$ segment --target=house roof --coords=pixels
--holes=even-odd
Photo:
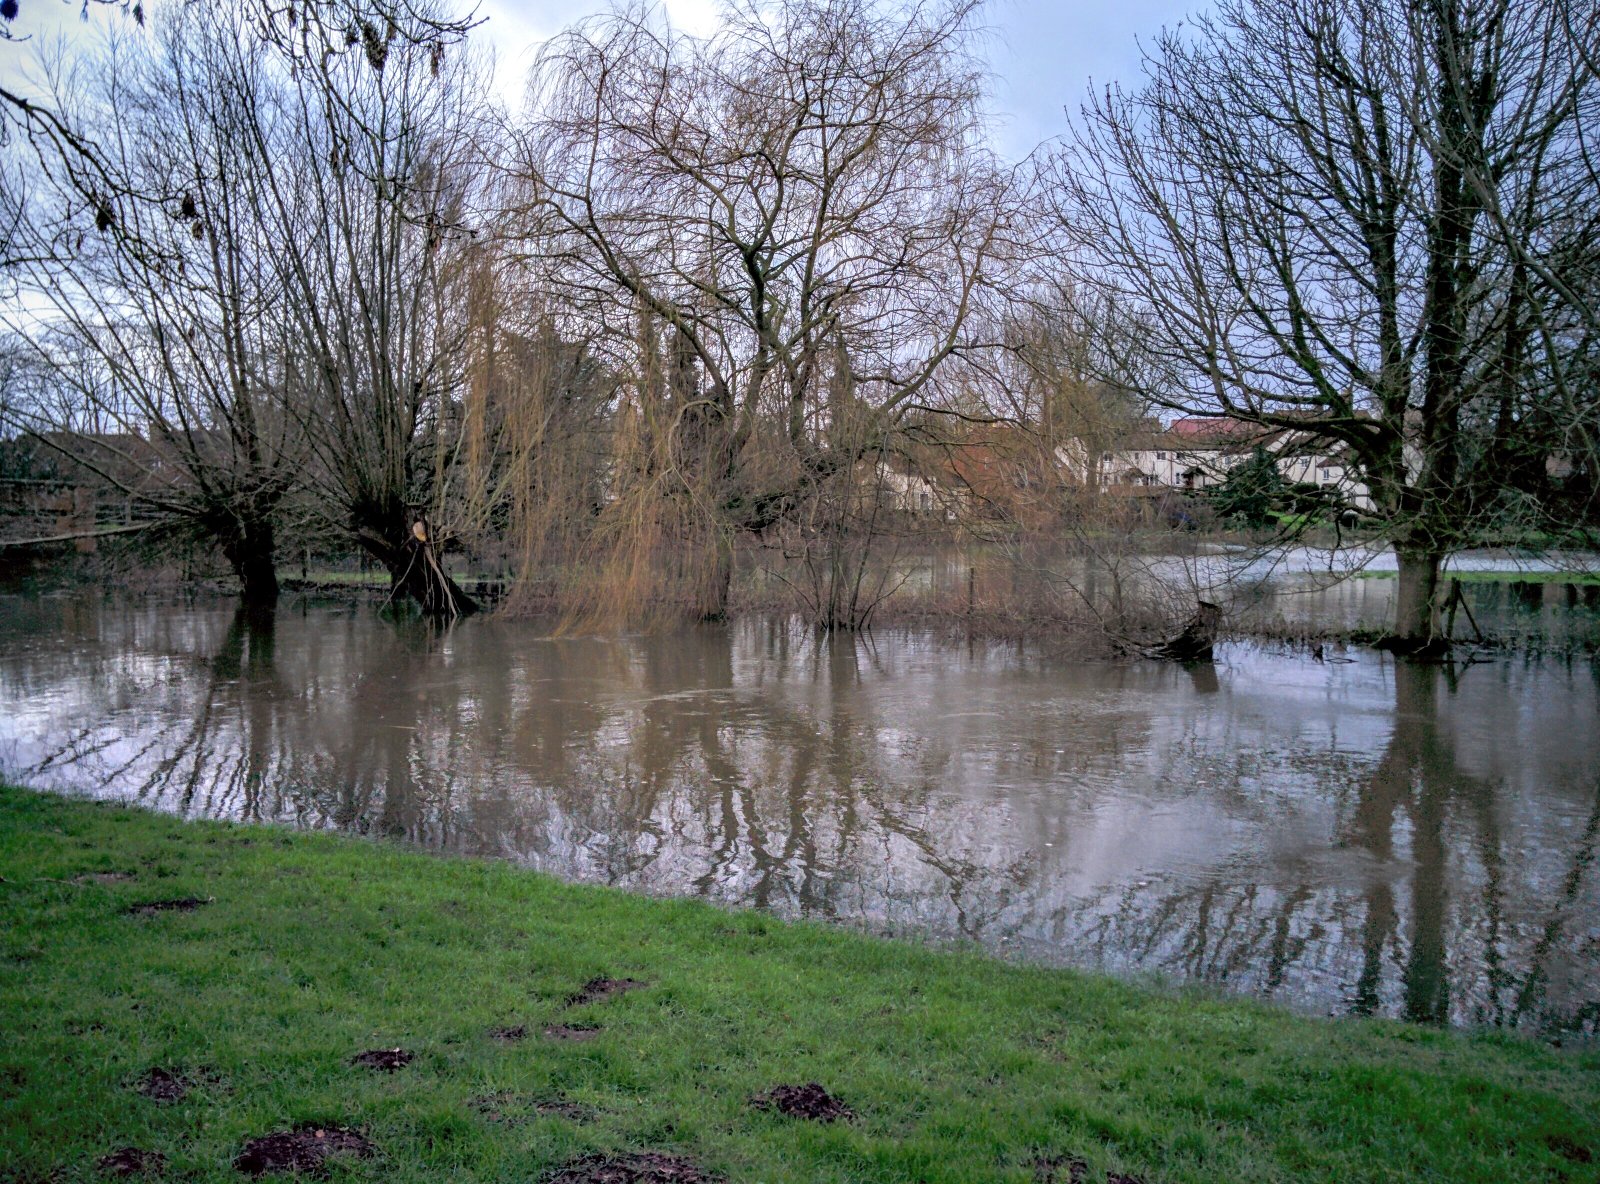
[[[1272,434],[1277,430],[1239,419],[1228,417],[1183,417],[1173,421],[1167,429],[1170,434],[1186,442],[1195,443],[1239,443],[1256,440]]]

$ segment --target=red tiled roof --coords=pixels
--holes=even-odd
[[[1270,430],[1246,421],[1225,417],[1185,417],[1174,420],[1168,429],[1172,434],[1188,440],[1199,441],[1229,441],[1245,439],[1267,434]]]

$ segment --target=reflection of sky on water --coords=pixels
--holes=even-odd
[[[647,638],[549,640],[536,626],[476,620],[444,636],[351,608],[285,608],[270,625],[235,615],[230,606],[0,600],[0,768],[29,782],[145,802],[169,810],[393,834],[433,847],[499,854],[566,876],[980,942],[1035,958],[1197,980],[1317,1008],[1594,1030],[1600,1013],[1600,892],[1594,881],[1600,688],[1592,665],[1515,657],[1450,672],[1402,666],[1359,652],[1330,665],[1230,646],[1214,672],[1164,666],[1056,663],[1022,646],[950,644],[907,633],[825,643],[804,631],[765,621]]]

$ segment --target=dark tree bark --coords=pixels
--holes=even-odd
[[[224,554],[239,581],[242,601],[248,606],[266,608],[276,605],[280,592],[274,557],[274,528],[269,520],[243,529],[221,544]]]
[[[1180,634],[1152,650],[1151,656],[1165,660],[1184,662],[1208,662],[1212,660],[1216,635],[1221,623],[1221,607],[1214,603],[1200,600],[1196,612]]]
[[[227,557],[247,603],[270,606],[279,594],[273,563],[273,517],[306,470],[305,440],[281,407],[288,363],[280,295],[267,265],[283,245],[261,219],[244,178],[258,173],[248,133],[260,95],[259,80],[239,73],[235,41],[198,13],[176,13],[146,40],[117,46],[85,60],[81,84],[58,95],[60,118],[99,142],[91,157],[73,157],[62,143],[60,165],[41,171],[28,218],[14,228],[31,258],[16,273],[52,312],[17,337],[49,373],[51,396],[7,412],[62,454],[119,491],[145,515],[198,530]],[[90,178],[101,195],[96,233],[69,235],[60,230],[86,214],[84,185]]]
[[[358,529],[357,536],[364,549],[385,566],[391,580],[391,600],[401,597],[409,598],[425,615],[438,619],[453,619],[476,613],[481,607],[443,570],[425,517],[413,516],[409,530],[391,532],[386,538],[368,528]]]

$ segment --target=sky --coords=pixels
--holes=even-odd
[[[1177,27],[1191,13],[1205,10],[1204,0],[1110,0],[1101,4],[1069,0],[990,0],[989,22],[994,31],[990,50],[996,106],[1003,120],[1000,148],[1009,155],[1025,154],[1041,141],[1060,134],[1064,127],[1064,106],[1076,110],[1092,85],[1098,90],[1111,83],[1137,84],[1141,76],[1142,46],[1149,47],[1163,28]]]
[[[1076,107],[1091,85],[1138,82],[1141,40],[1146,44],[1164,27],[1176,26],[1190,12],[1203,9],[1206,0],[1116,0],[1084,4],[1070,0],[990,0],[982,18],[988,29],[985,45],[992,72],[999,152],[1016,159],[1064,129],[1063,107]],[[485,20],[481,35],[496,50],[498,87],[511,101],[518,99],[534,47],[570,23],[606,7],[607,0],[480,0],[478,12]],[[10,29],[17,36],[33,35],[35,46],[55,36],[74,43],[94,36],[94,23],[129,19],[114,10],[97,9],[90,23],[79,21],[79,0],[21,0],[19,16]],[[664,0],[671,23],[689,33],[703,35],[716,29],[718,0]],[[25,43],[0,43],[0,80],[15,87],[33,47]],[[146,8],[157,14],[164,0],[146,0]]]
[[[1091,84],[1138,81],[1142,42],[1148,43],[1162,28],[1176,26],[1189,12],[1204,10],[1205,0],[1117,0],[1089,3],[1072,0],[989,0],[982,19],[989,31],[985,41],[993,77],[994,103],[998,117],[998,147],[1006,156],[1019,157],[1063,130],[1065,105],[1077,106]],[[535,46],[573,21],[605,8],[604,0],[480,0],[487,39],[495,46],[500,86],[510,97],[518,94]],[[671,23],[686,32],[700,36],[714,31],[718,17],[718,0],[664,0]]]

